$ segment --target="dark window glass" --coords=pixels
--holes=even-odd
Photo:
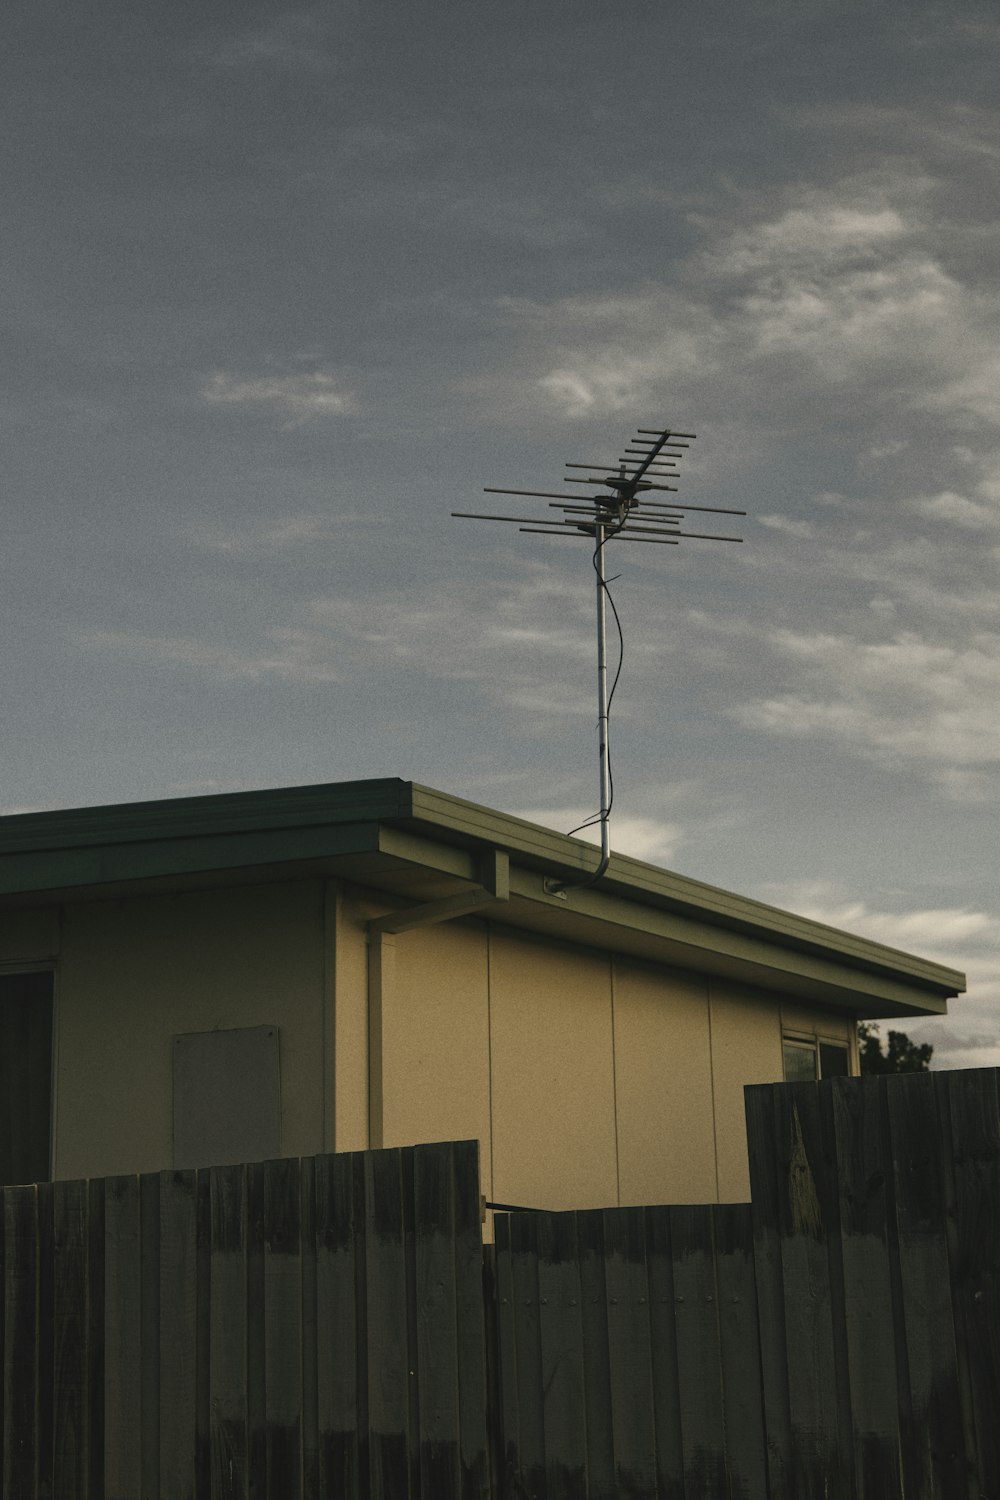
[[[0,1185],[25,1184],[50,1179],[50,1151],[53,975],[49,972],[0,974]]]
[[[783,1045],[784,1079],[790,1083],[813,1081],[817,1078],[816,1065],[817,1061],[815,1044],[784,1038]]]
[[[823,1079],[834,1077],[845,1077],[849,1075],[849,1054],[846,1045],[824,1042],[820,1041],[819,1046],[820,1075]]]

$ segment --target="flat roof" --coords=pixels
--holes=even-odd
[[[597,885],[569,888],[562,897],[545,889],[546,880],[586,879],[598,862],[593,844],[407,780],[382,778],[12,815],[0,818],[0,910],[183,888],[324,874],[366,886],[401,904],[436,900],[475,888],[484,858],[495,852],[510,859],[510,897],[481,910],[484,917],[549,938],[691,969],[870,1016],[943,1014],[947,999],[965,990],[962,972],[614,852],[607,873]]]

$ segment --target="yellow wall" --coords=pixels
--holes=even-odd
[[[172,1037],[178,1033],[274,1023],[280,1028],[282,1153],[307,1154],[323,1148],[323,891],[317,880],[67,906],[64,912],[56,987],[56,1176],[70,1177],[156,1170],[172,1164]]]
[[[383,1001],[382,1087],[383,1101],[382,1124],[383,1145],[398,1145],[437,1140],[477,1138],[486,1144],[481,1156],[482,1188],[487,1197],[492,1197],[489,1154],[490,1126],[490,1031],[486,946],[481,929],[451,923],[445,931],[432,926],[381,940],[395,951],[395,982],[387,986]]]
[[[337,1152],[369,1149],[369,1052],[367,974],[368,967],[367,922],[383,909],[347,890],[333,888],[328,896],[328,912],[335,920],[333,944],[334,950],[334,1099],[335,1121],[333,1147]]]
[[[317,879],[67,905],[60,910],[14,914],[0,926],[0,964],[56,963],[56,1173],[62,1177],[160,1169],[171,1162],[171,1037],[182,1032],[273,1023],[280,1027],[283,1154],[474,1137],[480,1140],[484,1193],[499,1201],[559,1208],[654,1202],[738,1201],[749,1197],[743,1106],[744,1084],[780,1080],[782,1029],[849,1040],[850,1018],[716,981],[544,941],[480,919],[456,920],[384,938],[380,1026],[370,1046],[368,924],[386,905],[369,892]]]
[[[743,1201],[749,1197],[743,1085],[782,1079],[782,1025],[829,1036],[849,1035],[850,1021],[810,1006],[782,1006],[776,998],[705,976],[662,970],[531,938],[481,921],[455,921],[385,939],[382,996],[383,1103],[376,1138],[386,1145],[471,1135],[481,1140],[484,1193],[497,1201],[554,1208],[662,1202]],[[341,933],[341,962],[346,968],[348,943],[363,944],[367,908],[360,909],[352,934]],[[354,1094],[361,1069],[354,1065]]]
[[[622,1204],[712,1201],[716,1196],[709,1018],[704,979],[681,975],[665,978],[650,970],[620,962],[615,964],[615,1063],[617,1082]]]
[[[602,1206],[617,1203],[616,1143],[610,969],[607,958],[556,947],[493,928],[489,956],[493,1119],[493,1186],[497,1201],[551,1208]]]
[[[774,999],[719,979],[708,983],[712,1033],[713,1082],[718,1170],[718,1195],[720,1203],[749,1200],[750,1193],[743,1093],[744,1085],[781,1081],[783,1064],[781,1040],[780,1007]]]

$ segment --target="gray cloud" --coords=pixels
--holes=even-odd
[[[286,427],[297,427],[317,417],[345,416],[358,410],[354,394],[342,388],[342,382],[330,372],[320,371],[243,378],[218,370],[204,382],[201,392],[204,400],[210,404],[270,408],[287,417]]]
[[[903,951],[916,952],[966,973],[969,993],[950,1001],[948,1021],[897,1020],[885,1024],[935,1046],[934,1067],[1000,1066],[1000,913],[958,908],[878,911],[834,886],[821,881],[792,885],[773,885],[769,897],[806,917],[861,934]]]
[[[826,881],[825,909],[919,948],[939,940],[976,986],[949,1023],[949,1059],[987,1048],[999,1009],[988,932],[951,915],[995,912],[1000,469],[996,23],[978,7],[914,5],[898,16],[828,3],[577,8],[570,26],[558,6],[307,8],[281,0],[228,13],[162,6],[155,27],[124,4],[73,10],[54,31],[44,6],[25,9],[6,60],[0,112],[19,147],[3,164],[9,323],[0,370],[8,525],[4,555],[4,801],[12,806],[65,805],[213,788],[399,773],[560,821],[590,807],[594,786],[593,579],[586,550],[448,518],[489,483],[551,490],[566,459],[602,461],[638,426],[672,421],[701,434],[681,468],[688,500],[746,509],[745,546],[613,549],[626,651],[612,722],[617,787],[615,840],[736,890]]]
[[[785,661],[803,688],[741,706],[735,712],[751,727],[778,734],[839,740],[861,753],[939,762],[949,767],[1000,763],[1000,635],[979,634],[961,649],[931,642],[911,632],[871,645],[848,636],[798,634],[785,631],[772,636],[768,643]]]

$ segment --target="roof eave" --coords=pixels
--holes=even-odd
[[[481,854],[495,848],[511,856],[515,899],[497,918],[565,940],[742,978],[743,982],[811,995],[821,1003],[849,1005],[860,1015],[940,1014],[966,984],[961,972],[616,853],[598,886],[571,885],[593,871],[596,851],[586,842],[416,783],[385,779],[22,815],[0,819],[0,895],[17,904],[151,888],[172,881],[274,877],[308,869],[342,873],[355,861],[362,861],[369,884],[407,868],[413,881],[474,881]],[[572,883],[563,899],[544,890],[546,875]]]

